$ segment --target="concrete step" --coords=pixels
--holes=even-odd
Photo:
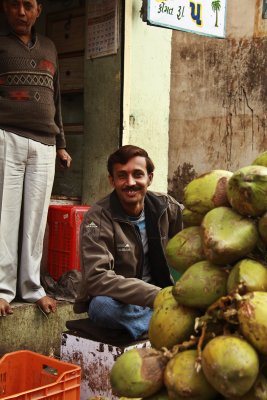
[[[65,326],[66,321],[76,319],[87,318],[88,314],[74,314],[73,309],[73,304],[65,301],[58,301],[57,311],[48,315],[43,314],[38,307],[34,304],[18,302],[13,302],[12,305],[14,312],[13,314],[5,317],[0,317],[0,356],[6,353],[21,350],[29,350],[37,352],[44,355],[53,355],[60,356],[61,334],[68,329]]]

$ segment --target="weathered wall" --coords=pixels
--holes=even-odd
[[[171,47],[171,38],[172,34],[171,30],[157,27],[149,26],[140,19],[141,0],[126,0],[125,21],[125,45],[124,68],[124,97],[123,144],[132,144],[140,146],[146,149],[153,160],[156,167],[153,183],[151,189],[159,191],[167,191],[168,164],[168,141],[169,119],[170,79]]]
[[[211,38],[173,30],[172,45],[172,53],[169,140],[169,190],[177,199],[182,200],[182,190],[185,184],[195,176],[213,169],[225,169],[233,171],[251,162],[259,152],[267,150],[266,110],[267,80],[266,72],[267,68],[267,20],[262,19],[262,1],[242,0],[242,7],[239,0],[232,0],[228,3],[226,32],[228,36],[224,39]]]

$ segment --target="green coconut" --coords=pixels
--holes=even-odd
[[[228,400],[267,400],[267,381],[266,377],[262,374],[260,373],[252,387],[249,391],[248,393],[241,397],[232,397]]]
[[[242,396],[250,390],[255,382],[259,372],[259,359],[256,351],[247,341],[236,336],[224,335],[213,338],[209,341],[203,349],[201,362],[204,373],[209,383],[220,393],[227,398],[233,396]]]
[[[185,207],[192,211],[200,214],[204,214],[212,209],[216,207],[223,206],[228,206],[229,202],[227,196],[227,181],[232,177],[232,172],[223,170],[213,170],[208,173],[204,174],[192,180],[184,189],[184,202]]]
[[[199,226],[200,225],[205,214],[200,214],[196,212],[194,212],[186,208],[184,208],[182,212],[182,216],[184,227],[197,226]]]
[[[207,259],[213,263],[220,265],[224,265],[233,263],[248,255],[253,250],[257,243],[258,237],[258,232],[256,227],[254,221],[239,214],[231,208],[225,207],[219,207],[212,210],[206,214],[202,222],[203,234],[203,248]]]
[[[202,371],[197,372],[196,368],[197,352],[196,350],[186,350],[175,355],[168,363],[165,369],[164,376],[164,382],[170,399],[177,400],[189,399],[190,400],[211,400],[216,398],[218,394],[214,388],[210,385]]]
[[[227,191],[228,198],[231,205],[239,214],[247,216],[261,216],[267,209],[267,167],[255,165],[250,165],[240,169],[234,173],[228,182]]]
[[[227,294],[226,285],[227,285],[228,273],[220,267],[217,266],[206,260],[204,260],[190,266],[176,283],[173,287],[173,295],[179,304],[191,307],[204,308],[204,309],[208,307],[218,299]]]
[[[254,161],[253,160],[252,165],[257,165],[267,167],[267,151],[264,152],[258,155]]]
[[[227,283],[227,290],[228,294],[235,291],[237,291],[242,284],[243,291],[247,292],[258,291],[267,291],[267,269],[261,262],[250,259],[243,259],[233,266],[230,272]]]
[[[160,290],[156,296],[153,303],[153,309],[155,309],[163,304],[163,303],[170,302],[174,304],[176,304],[176,301],[172,293],[173,287],[174,286],[169,286]]]
[[[165,252],[167,261],[170,267],[181,273],[182,273],[191,265],[205,258],[203,250],[202,231],[201,226],[195,226],[186,228],[179,232],[173,237],[168,241]]]
[[[118,396],[134,398],[143,397],[145,398],[158,392],[163,386],[163,375],[167,360],[162,353],[150,348],[135,348],[127,351],[118,357],[113,365],[110,374],[110,381],[113,392]]]
[[[150,341],[153,347],[159,350],[164,347],[171,349],[175,345],[181,343],[189,338],[194,332],[195,318],[199,316],[199,312],[195,309],[181,305],[176,302],[176,304],[165,302],[153,311],[149,326],[148,335]]]
[[[267,293],[265,292],[256,291],[248,293],[242,297],[242,301],[238,302],[238,317],[240,330],[244,337],[261,353],[267,355]]]

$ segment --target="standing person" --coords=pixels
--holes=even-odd
[[[80,231],[82,273],[83,277],[79,294],[74,305],[74,311],[78,313],[88,311],[89,317],[99,325],[107,328],[127,330],[133,339],[137,339],[147,332],[154,300],[160,289],[173,284],[164,253],[165,248],[169,239],[182,229],[182,206],[171,197],[165,194],[147,191],[153,179],[154,164],[145,150],[136,146],[126,145],[111,154],[108,160],[108,166],[109,180],[114,189],[108,196],[98,201],[89,209],[84,218]]]
[[[0,317],[14,313],[10,304],[17,294],[25,301],[35,303],[46,313],[56,311],[56,301],[48,297],[40,283],[40,265],[42,254],[43,240],[54,176],[56,154],[65,165],[70,167],[71,158],[65,149],[66,148],[61,116],[57,58],[55,46],[49,39],[36,33],[34,25],[41,12],[41,4],[35,0],[3,0],[3,7],[7,23],[5,27],[1,27],[0,40],[0,229]]]

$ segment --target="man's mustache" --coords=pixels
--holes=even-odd
[[[128,186],[123,189],[123,191],[137,191],[141,190],[141,187],[139,186],[134,185],[136,186]]]

